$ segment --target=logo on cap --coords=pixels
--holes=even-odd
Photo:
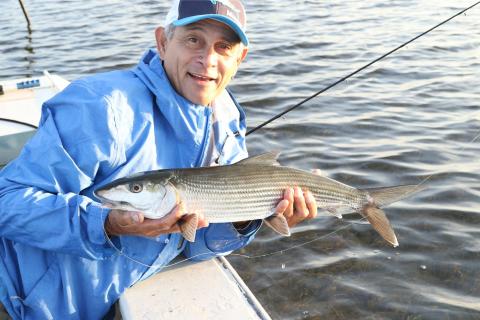
[[[239,36],[244,44],[248,46],[248,39],[245,33],[246,25],[246,19],[245,10],[241,1],[242,0],[175,0],[166,18],[165,25],[168,25],[172,23],[177,26],[184,25],[198,21],[202,19],[216,19],[230,26]]]

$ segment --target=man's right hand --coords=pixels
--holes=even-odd
[[[185,213],[182,203],[180,203],[168,214],[164,217],[159,219],[149,219],[144,217],[143,213],[140,212],[112,209],[109,214],[105,222],[105,229],[108,235],[112,236],[119,235],[132,235],[150,237],[155,237],[164,234],[176,233],[180,232],[179,222],[186,221],[194,217],[193,216]],[[203,215],[197,214],[199,218],[198,224],[198,228],[209,226]]]

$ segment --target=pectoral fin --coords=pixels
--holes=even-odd
[[[291,235],[289,227],[286,218],[282,215],[274,215],[276,214],[264,219],[265,224],[268,226],[278,233],[285,236],[289,236]]]
[[[196,214],[189,214],[185,219],[180,221],[179,224],[180,229],[183,236],[186,240],[190,242],[194,242],[196,234],[196,231],[198,227],[198,215]]]

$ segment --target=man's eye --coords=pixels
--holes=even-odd
[[[130,185],[129,183],[129,188],[130,192],[134,193],[138,193],[142,191],[143,189],[143,185],[139,183],[131,183]]]
[[[222,43],[218,45],[220,46],[220,48],[226,49],[230,49],[231,47],[232,46],[226,43]]]
[[[229,57],[234,56],[235,52],[236,52],[235,47],[236,49],[235,45],[232,44],[227,42],[221,42],[223,43],[218,43],[216,46],[216,50],[218,53]]]
[[[198,39],[195,37],[190,37],[186,39],[188,40],[187,41],[194,44],[198,43]]]
[[[218,43],[218,48],[225,51],[231,51],[233,47],[231,44],[227,43],[220,43],[219,45]]]

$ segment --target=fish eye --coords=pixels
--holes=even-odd
[[[142,191],[143,189],[143,185],[139,183],[130,183],[129,186],[129,191],[133,193],[138,193]]]

